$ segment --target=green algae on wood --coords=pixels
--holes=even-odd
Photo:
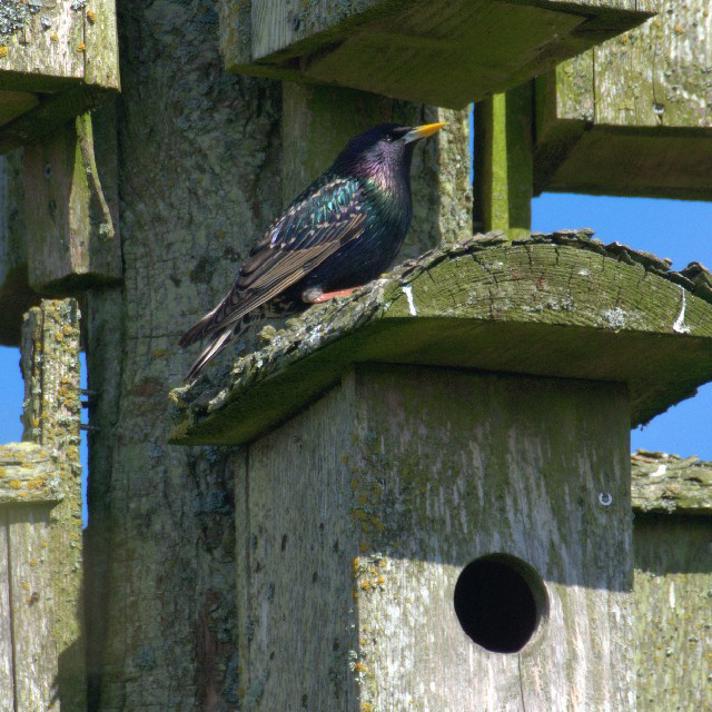
[[[431,251],[370,284],[350,298],[313,308],[272,337],[268,346],[238,359],[215,387],[207,379],[174,391],[176,424],[171,439],[180,444],[236,444],[249,441],[290,416],[338,380],[349,365],[358,362],[410,363],[625,383],[630,391],[632,424],[643,423],[676,402],[693,394],[698,386],[712,378],[712,306],[706,293],[694,294],[697,285],[655,257],[614,244],[606,246],[584,233],[560,233],[507,244],[501,236],[469,238],[457,244]]]
[[[341,0],[327,4],[311,0],[303,3],[262,0],[255,2],[221,1],[221,49],[229,71],[277,78],[338,85],[398,98],[459,109],[471,101],[522,83],[552,66],[555,62],[578,53],[643,21],[649,14],[640,11],[637,0],[577,0],[565,3],[543,0],[519,0],[515,3],[495,0],[462,0],[434,5],[423,0]]]
[[[531,203],[533,184],[532,143],[533,139],[532,94],[533,87],[530,82],[504,93],[497,94],[477,104],[475,110],[475,200],[474,211],[476,228],[486,231],[501,230],[511,239],[528,237],[531,227]]]

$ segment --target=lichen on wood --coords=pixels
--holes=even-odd
[[[55,458],[44,448],[32,442],[24,442],[0,445],[0,505],[13,503],[18,504],[33,502],[51,503],[60,501],[64,495],[62,484]]]
[[[350,298],[311,308],[285,329],[272,335],[267,346],[239,358],[228,373],[218,373],[215,386],[207,377],[192,386],[173,390],[177,422],[172,438],[179,443],[240,443],[250,439],[299,410],[305,403],[337,381],[349,363],[368,361],[427,364],[627,383],[631,393],[633,424],[646,421],[673,403],[694,393],[696,387],[712,378],[712,307],[706,293],[692,294],[697,285],[651,254],[638,252],[617,243],[605,245],[585,232],[563,232],[507,243],[501,235],[482,236],[431,251],[364,287]]]
[[[632,454],[632,465],[633,507],[636,512],[656,512],[708,516],[712,513],[712,463],[703,461],[693,456],[684,458],[676,455],[642,450]]]

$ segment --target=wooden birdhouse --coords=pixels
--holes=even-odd
[[[243,2],[221,0],[221,48],[228,70],[242,73],[352,88],[393,97],[459,109],[473,100],[510,87],[552,68],[557,62],[577,54],[644,21],[650,14],[646,3],[630,0],[519,1],[515,3],[495,0],[434,3],[423,0],[363,0],[359,2]]]
[[[54,3],[43,0],[7,0],[0,11],[0,153],[43,138],[79,114],[99,104],[110,93],[119,89],[118,49],[114,0],[60,0]]]
[[[499,235],[472,238],[411,261],[347,300],[311,309],[259,350],[240,359],[216,386],[201,382],[173,393],[178,404],[175,443],[244,445],[236,479],[236,550],[242,703],[250,710],[291,709],[297,700],[318,709],[400,709],[479,710],[512,706],[534,709],[632,709],[635,705],[633,558],[629,432],[712,378],[712,299],[708,291],[653,256],[571,232],[508,243]]]
[[[642,25],[559,65],[556,69],[536,80],[536,136],[534,166],[534,192],[547,190],[628,195],[661,196],[701,200],[712,200],[712,112],[709,105],[712,67],[712,21],[708,0],[654,0],[647,7],[658,13]]]

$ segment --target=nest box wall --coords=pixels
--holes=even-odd
[[[628,401],[622,386],[512,377],[403,366],[359,367],[334,390],[296,418],[250,446],[246,469],[237,478],[238,603],[245,708],[253,710],[291,709],[298,699],[317,709],[406,709],[417,702],[423,709],[481,710],[495,694],[499,707],[553,708],[582,698],[595,708],[630,709],[634,695],[630,620],[632,555],[629,507]],[[491,567],[490,588],[474,587],[467,577],[471,566]],[[512,596],[508,577],[527,561],[522,592]],[[478,618],[478,605],[490,622]]]
[[[490,0],[463,0],[435,4],[421,0],[343,0],[326,3],[319,0],[241,2],[221,0],[221,47],[228,70],[247,74],[338,85],[398,98],[453,108],[462,108],[473,100],[525,81],[559,62],[642,22],[649,14],[641,0],[508,1]]]
[[[712,113],[708,105],[712,84],[712,18],[708,0],[655,0],[647,6],[658,13],[642,25],[557,66],[555,70],[536,80],[536,142],[534,160],[534,191],[568,191],[628,195],[642,195],[705,200],[712,200]]]
[[[0,126],[0,153],[43,137],[75,116],[96,105],[108,91],[116,91],[119,87],[118,51],[114,0],[98,0],[88,3],[83,0],[62,0],[58,2],[7,0],[0,11]]]

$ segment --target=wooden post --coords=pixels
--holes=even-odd
[[[93,286],[115,283],[121,280],[121,253],[118,232],[118,197],[116,193],[116,137],[114,132],[106,131],[101,135],[96,147],[91,115],[84,114],[63,127],[43,143],[27,147],[24,152],[23,175],[25,196],[32,196],[24,202],[29,280],[30,286],[39,293],[60,294],[72,293]],[[112,126],[112,106],[101,111],[103,126]]]
[[[504,93],[497,94],[477,104],[475,110],[475,230],[487,231],[496,230],[503,231],[511,240],[529,236],[531,226],[531,202],[533,186],[533,156],[532,152],[533,110],[532,84],[528,83]]]
[[[79,352],[78,309],[73,299],[61,302],[46,301],[28,312],[23,329],[22,368],[25,379],[24,442],[0,446],[0,542],[3,564],[0,580],[0,626],[4,632],[0,646],[0,683],[4,692],[0,710],[76,710],[85,709],[85,667],[81,620],[82,550],[79,444]]]

